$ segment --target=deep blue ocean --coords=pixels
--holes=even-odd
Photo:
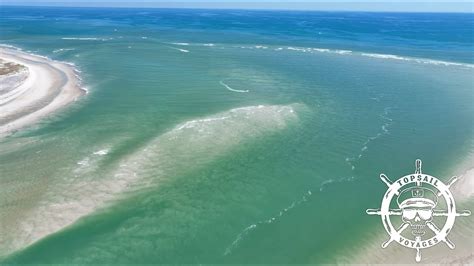
[[[160,31],[164,38],[177,29],[186,33],[181,40],[189,42],[215,42],[231,44],[240,44],[260,42],[277,45],[296,45],[323,48],[332,48],[432,58],[437,59],[472,63],[474,15],[470,13],[397,13],[354,12],[280,11],[190,9],[88,8],[37,7],[33,8],[17,7],[1,7],[2,41],[7,41],[17,34],[37,36],[50,32],[50,27],[57,27],[56,30],[69,35],[110,34],[110,28],[119,25],[130,28],[140,28],[142,32],[149,31]],[[79,24],[85,20],[95,23],[86,28]],[[77,22],[74,26],[70,25]]]

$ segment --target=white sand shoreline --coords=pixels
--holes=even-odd
[[[71,64],[52,60],[46,57],[31,54],[15,49],[0,46],[0,59],[18,64],[24,66],[28,69],[28,75],[19,85],[5,93],[0,93],[0,137],[10,135],[23,128],[35,124],[40,120],[73,102],[86,92],[80,88],[80,79],[76,74],[77,70]]]

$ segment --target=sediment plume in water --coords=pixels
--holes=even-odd
[[[111,204],[127,191],[136,191],[150,186],[157,185],[164,179],[172,179],[175,173],[183,169],[190,170],[209,163],[217,157],[247,141],[284,129],[293,121],[297,120],[296,105],[261,105],[238,108],[199,119],[192,120],[179,124],[167,132],[157,137],[135,152],[121,159],[110,171],[98,173],[100,162],[113,152],[113,146],[105,149],[100,148],[76,164],[70,167],[71,177],[65,177],[47,189],[47,195],[36,195],[32,198],[26,199],[33,205],[26,210],[4,205],[0,207],[0,223],[2,235],[0,242],[0,256],[8,255],[12,252],[26,247],[39,240],[72,224],[81,218]],[[29,197],[24,194],[13,196],[23,200]],[[13,189],[16,184],[6,184]]]

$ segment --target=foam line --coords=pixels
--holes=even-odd
[[[346,163],[350,166],[352,171],[354,171],[356,167],[356,162],[361,159],[368,149],[370,144],[371,143],[384,135],[389,134],[389,128],[392,124],[393,123],[393,119],[387,116],[390,114],[392,108],[390,107],[385,107],[383,113],[379,115],[385,123],[381,125],[381,132],[379,132],[375,135],[368,138],[363,144],[358,155],[354,157],[350,157],[346,158]],[[352,178],[354,178],[353,175]]]
[[[97,155],[102,155],[100,156],[107,155],[109,153],[109,149],[103,149],[98,151],[97,151],[92,154]]]
[[[388,54],[363,53],[359,54],[366,57],[370,57],[378,59],[382,59],[395,60],[413,62],[423,64],[439,65],[446,66],[457,66],[461,67],[474,68],[474,64],[461,63],[445,61],[429,59],[412,57],[405,57],[396,55]]]
[[[53,53],[58,53],[68,51],[72,51],[76,49],[74,48],[62,48],[54,50],[53,49]]]
[[[332,178],[324,181],[320,184],[320,189],[318,190],[322,191],[328,186],[335,183],[350,182],[354,180],[355,179],[354,176],[349,176],[351,177]],[[354,170],[353,167],[352,170]]]
[[[356,163],[362,158],[369,148],[370,144],[384,135],[389,134],[389,128],[393,122],[393,119],[387,116],[390,114],[392,107],[385,107],[383,113],[379,115],[385,122],[381,127],[381,132],[379,132],[375,135],[370,137],[363,143],[361,148],[359,154],[353,157],[348,157],[344,160],[350,167],[352,172],[354,172],[356,168]],[[322,182],[320,186],[320,191],[322,191],[328,186],[335,183],[347,182],[351,182],[355,180],[355,176],[353,174],[349,177],[332,178]]]
[[[223,86],[230,91],[234,92],[243,93],[247,93],[250,91],[248,90],[240,90],[234,89],[232,88],[222,81],[218,82]]]
[[[173,47],[169,47],[169,48],[180,51],[181,52],[185,53],[189,53],[191,51],[184,49]]]
[[[245,228],[239,233],[231,244],[225,249],[224,256],[230,255],[235,248],[243,241],[246,236],[258,227],[273,223],[277,221],[287,213],[293,209],[297,207],[303,203],[308,201],[312,194],[311,190],[309,190],[298,200],[293,202],[289,205],[279,211],[277,215],[270,217],[267,219],[250,225]]]
[[[114,38],[106,38],[90,37],[63,37],[60,39],[65,40],[71,40],[88,41],[104,41],[111,40]]]
[[[388,54],[369,53],[338,49],[319,48],[309,47],[299,47],[289,46],[287,47],[277,47],[272,49],[275,51],[281,51],[285,49],[291,51],[306,53],[327,53],[343,55],[355,55],[365,57],[370,57],[375,59],[394,60],[410,62],[414,63],[423,64],[443,66],[451,66],[467,68],[474,68],[474,64],[455,62],[438,60],[425,58],[421,58]],[[267,49],[267,46],[257,45],[252,46],[239,46],[239,48],[246,49]]]
[[[188,46],[191,44],[187,43],[181,42],[178,42],[174,43],[170,43],[174,45],[184,46]]]

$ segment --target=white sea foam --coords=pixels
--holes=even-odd
[[[383,113],[379,116],[383,119],[384,123],[381,127],[382,131],[373,136],[369,137],[363,144],[360,150],[359,154],[353,157],[349,157],[345,158],[345,162],[349,165],[353,172],[356,168],[356,163],[362,158],[369,148],[370,143],[378,139],[384,135],[389,134],[389,128],[393,121],[390,117],[388,117],[392,107],[385,107]],[[343,177],[335,179],[330,179],[322,182],[320,187],[320,191],[322,191],[329,185],[334,183],[347,182],[353,181],[356,177],[353,175],[349,177]]]
[[[367,53],[361,52],[357,52],[349,50],[335,49],[322,48],[308,47],[299,47],[289,46],[287,47],[281,47],[273,48],[274,51],[281,51],[285,49],[292,51],[306,53],[327,53],[343,55],[357,55],[365,57],[369,57],[379,59],[395,60],[404,61],[421,64],[426,64],[444,66],[454,66],[466,68],[474,68],[474,64],[454,62],[438,60],[423,58],[412,57],[408,57],[390,54]],[[259,45],[253,46],[239,46],[239,48],[248,49],[267,49],[267,46]]]
[[[188,53],[191,51],[184,49],[173,47],[169,47],[172,49],[177,50],[184,53]]]
[[[326,180],[322,182],[321,182],[319,190],[322,191],[329,185],[336,183],[346,182],[350,182],[354,180],[354,176],[351,176],[349,177],[331,178]],[[353,165],[352,170],[356,169],[355,168]],[[347,160],[349,158],[346,158],[346,162]]]
[[[83,92],[84,90],[84,92],[86,95],[89,94],[89,89],[86,87],[82,87],[80,88]]]
[[[194,43],[178,42],[174,42],[172,43],[167,43],[170,44],[180,46],[201,46],[212,47],[217,45],[213,43]]]
[[[92,154],[97,155],[102,155],[100,156],[107,155],[109,153],[109,149],[103,149],[98,151],[97,151]]]
[[[333,50],[321,48],[307,48],[311,51],[324,52],[330,52]]]
[[[179,42],[174,42],[176,43],[172,43],[170,44],[181,46],[189,46],[190,44],[189,43]]]
[[[0,44],[0,47],[12,49],[21,51],[24,50],[18,47],[7,44]]]
[[[361,159],[366,152],[367,152],[369,144],[378,139],[384,135],[389,134],[389,128],[392,124],[393,123],[393,119],[387,116],[390,114],[392,108],[390,107],[385,107],[383,113],[379,115],[385,123],[381,125],[381,132],[379,132],[375,135],[368,138],[363,144],[359,154],[353,157],[350,157],[346,158],[346,162],[351,168],[351,170],[355,170],[357,161]]]
[[[347,50],[334,50],[334,52],[338,54],[343,54],[341,55],[345,54],[349,54],[353,53],[353,51]]]
[[[312,48],[311,50],[314,52],[327,53],[331,53],[343,55],[351,54],[354,52],[350,50],[328,49],[324,48]]]
[[[287,47],[287,50],[290,50],[302,52],[310,52],[311,50],[311,48],[305,48],[291,47]]]
[[[78,162],[76,163],[79,165],[84,166],[88,166],[89,162],[89,158],[88,157],[81,160]]]
[[[222,81],[218,82],[223,86],[230,91],[234,92],[243,93],[247,93],[250,91],[248,90],[242,90],[234,89],[232,88]]]
[[[86,156],[77,162],[78,167],[73,170],[73,174],[74,173],[76,177],[82,174],[84,174],[92,172],[96,170],[98,165],[98,164],[102,158],[101,158],[109,153],[109,149],[107,147],[106,149],[102,149],[94,152],[93,151],[91,155]]]
[[[287,50],[289,50],[307,53],[316,53],[314,52],[321,53],[330,53],[344,55],[353,53],[353,51],[347,50],[329,49],[325,48],[321,48],[301,47],[293,47],[289,46],[291,47],[286,47]],[[283,48],[279,47],[281,48],[277,48],[277,49],[282,50]]]
[[[405,58],[404,57],[396,56],[397,55],[381,54],[365,53],[361,53],[362,56],[373,57],[373,58],[388,59],[405,60]]]
[[[266,49],[270,48],[268,46],[260,45],[253,45],[249,46],[238,46],[239,48],[244,49]]]
[[[375,58],[380,59],[385,59],[394,60],[405,61],[423,64],[427,64],[445,66],[456,66],[470,68],[474,68],[474,65],[472,64],[453,62],[436,60],[430,59],[411,57],[405,57],[396,55],[388,54],[365,53],[360,53],[360,55],[367,57]]]
[[[53,50],[53,53],[58,53],[62,52],[71,51],[75,50],[75,48],[63,48],[59,49]]]
[[[90,37],[63,37],[60,39],[65,40],[71,40],[88,41],[106,41],[114,39],[112,38],[108,38]]]
[[[75,64],[71,62],[63,62],[66,64],[75,68],[76,68],[76,64]],[[74,70],[80,73],[81,71],[77,69]]]

